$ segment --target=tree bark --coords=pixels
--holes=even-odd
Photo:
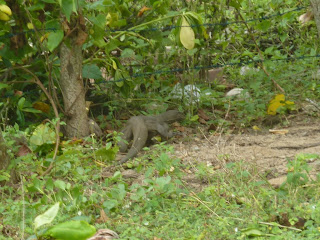
[[[314,15],[314,17],[318,31],[319,38],[320,36],[320,0],[310,0],[312,8]]]
[[[88,119],[85,102],[85,91],[82,78],[82,46],[75,43],[77,39],[70,39],[71,45],[72,46],[68,46],[64,43],[61,44],[60,49],[61,71],[60,79],[63,97],[65,113],[66,115],[66,124],[65,131],[67,137],[84,137],[90,134]]]

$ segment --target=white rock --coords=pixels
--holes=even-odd
[[[242,92],[245,90],[241,88],[235,88],[226,93],[226,97],[239,97],[244,96],[245,98],[249,98],[250,96],[251,95],[247,92]]]

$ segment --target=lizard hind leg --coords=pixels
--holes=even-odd
[[[119,150],[121,152],[126,152],[128,147],[128,143],[125,142],[129,142],[132,138],[133,133],[132,132],[132,126],[129,122],[121,132],[124,134],[121,137],[122,140],[118,142]]]

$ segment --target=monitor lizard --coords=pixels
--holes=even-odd
[[[133,143],[126,156],[122,158],[119,162],[119,164],[125,163],[130,159],[135,157],[140,150],[145,146],[146,142],[158,133],[165,139],[170,139],[173,135],[172,131],[170,131],[168,123],[172,123],[184,119],[184,114],[176,110],[170,110],[159,115],[143,116],[135,116],[130,118],[122,131],[123,134],[122,139],[125,140],[118,143],[120,152],[125,152],[128,146],[125,141],[129,142],[133,138]]]

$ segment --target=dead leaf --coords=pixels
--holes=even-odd
[[[313,19],[314,15],[312,11],[307,11],[306,13],[299,16],[299,19],[298,17],[299,23],[300,21],[302,25],[306,25],[305,24]]]
[[[79,29],[78,35],[76,40],[75,43],[76,45],[80,45],[79,46],[84,44],[88,36],[89,35],[85,32]]]
[[[208,131],[215,131],[217,128],[218,127],[214,124],[210,124],[209,129],[208,127]]]
[[[269,132],[273,134],[285,135],[286,134],[290,131],[289,130],[283,129],[269,129]]]
[[[179,122],[175,122],[171,125],[174,127],[180,127],[181,126]]]
[[[100,212],[100,218],[99,218],[95,221],[98,223],[105,223],[109,221],[110,221],[110,220],[103,209],[101,209]]]
[[[143,12],[149,11],[147,10],[151,10],[151,8],[145,6],[141,8],[137,16],[140,17],[145,13]]]
[[[22,96],[23,94],[23,92],[18,90],[15,90],[14,93],[15,96]]]
[[[61,23],[62,25],[63,31],[64,29],[65,35],[66,35],[70,34],[70,30],[71,31],[69,26],[67,20],[66,20]]]
[[[199,123],[206,125],[208,123],[202,118],[200,118],[198,119]]]
[[[50,111],[50,105],[47,104],[42,102],[36,102],[34,103],[33,103],[32,107],[35,109],[39,110],[45,113],[49,113]]]
[[[25,156],[26,155],[32,152],[29,148],[29,147],[23,144],[21,144],[21,145],[16,155],[17,155],[17,157]]]
[[[206,114],[203,109],[199,109],[198,112],[198,116],[204,120],[207,121],[210,119]]]
[[[174,128],[176,129],[176,130],[180,132],[185,132],[185,127],[181,126],[178,126]]]
[[[86,25],[85,18],[83,17],[84,16],[80,14],[79,17],[79,23],[83,30],[84,28],[85,30],[85,25],[86,27],[85,23]]]

